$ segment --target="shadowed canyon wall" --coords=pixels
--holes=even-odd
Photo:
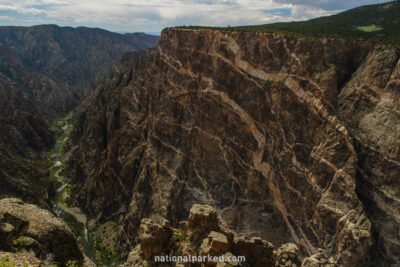
[[[53,143],[54,139],[54,133],[50,130],[47,118],[45,114],[23,90],[20,85],[14,82],[4,75],[0,74],[0,175],[0,196],[8,195],[10,196],[15,195],[35,203],[40,203],[45,205],[43,196],[47,196],[47,192],[39,189],[40,185],[44,183],[43,178],[47,178],[47,169],[45,152],[49,150]]]
[[[393,263],[400,261],[399,248],[399,181],[399,84],[400,68],[398,51],[393,48],[374,45],[368,42],[327,39],[313,40],[272,34],[180,29],[166,29],[163,33],[158,47],[152,50],[128,54],[114,67],[114,71],[79,108],[69,149],[68,169],[74,180],[77,202],[93,217],[103,221],[116,220],[125,226],[122,247],[127,251],[131,249],[142,218],[149,217],[155,220],[165,217],[175,224],[187,216],[192,203],[204,203],[216,207],[221,221],[227,226],[242,234],[257,235],[277,245],[290,241],[297,243],[304,254],[313,254],[322,247],[339,262],[351,266],[380,262]]]

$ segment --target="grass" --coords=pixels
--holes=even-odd
[[[356,28],[358,29],[365,32],[372,32],[379,31],[383,30],[383,28],[379,26],[372,24],[373,25],[364,26],[360,26]]]
[[[178,242],[185,241],[187,240],[187,236],[181,233],[179,229],[174,229],[174,236],[176,241]]]

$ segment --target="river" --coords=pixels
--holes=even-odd
[[[59,124],[63,124],[62,129],[63,133],[57,140],[54,146],[53,152],[51,156],[53,163],[49,176],[50,180],[56,180],[62,185],[57,189],[55,197],[53,200],[53,210],[57,216],[66,222],[77,237],[78,244],[84,253],[93,261],[94,249],[93,242],[88,234],[87,223],[88,219],[86,214],[78,207],[70,207],[67,203],[70,196],[71,180],[64,176],[63,171],[65,165],[62,161],[63,151],[63,147],[70,135],[73,129],[72,118],[73,113],[71,112],[65,117],[56,122]]]

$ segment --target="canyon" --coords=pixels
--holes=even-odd
[[[0,238],[0,265],[10,262],[31,266],[201,266],[172,263],[161,265],[153,261],[157,255],[246,256],[246,262],[226,261],[212,266],[397,266],[400,262],[400,50],[396,45],[357,38],[316,38],[287,34],[228,28],[177,27],[164,29],[160,37],[143,34],[118,34],[99,29],[59,27],[52,24],[32,27],[0,27]]]

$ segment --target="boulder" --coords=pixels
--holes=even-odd
[[[69,261],[77,262],[81,266],[84,261],[84,257],[78,246],[73,233],[68,227],[65,222],[58,218],[48,211],[41,208],[35,205],[25,203],[19,199],[15,198],[5,198],[0,200],[0,236],[5,236],[9,242],[4,249],[10,251],[14,248],[31,250],[41,255],[35,255],[42,258],[49,254],[54,254],[55,262],[65,265]]]

